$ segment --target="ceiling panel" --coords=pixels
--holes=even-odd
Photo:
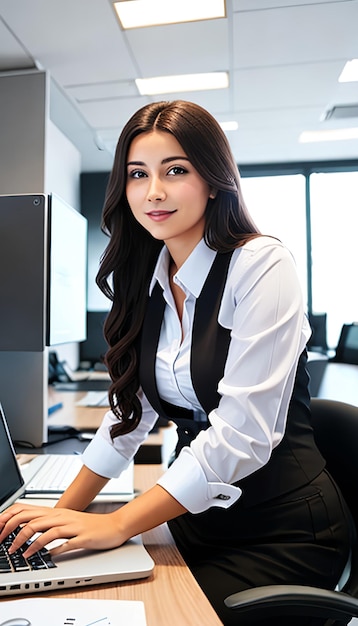
[[[126,121],[136,110],[148,103],[148,98],[137,96],[133,98],[113,99],[104,101],[100,103],[95,101],[93,102],[85,102],[80,105],[81,110],[91,125],[91,126],[100,130],[102,129],[114,127],[118,129],[118,134],[122,127],[124,120]]]
[[[137,61],[141,77],[149,77],[161,75],[168,75],[182,73],[217,71],[229,69],[230,60],[229,55],[229,42],[228,23],[227,19],[221,19],[199,22],[137,29],[128,31],[126,35],[129,44]],[[220,42],[219,46],[216,42]]]
[[[41,67],[51,74],[51,118],[81,151],[83,171],[100,171],[110,167],[118,134],[130,115],[143,104],[152,100],[181,98],[194,101],[208,109],[219,121],[238,120],[239,131],[227,134],[238,162],[280,162],[313,158],[358,158],[358,140],[320,144],[299,145],[297,139],[301,131],[325,127],[358,126],[358,118],[322,122],[322,115],[330,106],[358,103],[358,83],[339,84],[338,76],[346,61],[358,57],[358,0],[227,0],[227,18],[214,20],[122,31],[110,0],[0,0],[0,71]],[[229,89],[158,95],[152,98],[139,96],[134,78],[217,70],[231,72]]]
[[[138,95],[138,91],[133,80],[123,80],[119,81],[103,81],[87,84],[71,85],[66,87],[67,92],[79,103],[89,101],[98,101],[100,107],[100,100],[129,97],[134,97]]]
[[[110,3],[103,0],[60,0],[27,0],[25,4],[19,0],[0,0],[0,13],[34,57],[44,68],[48,68],[59,83],[66,85],[132,78],[136,72],[124,37]],[[21,4],[23,11],[19,10]]]
[[[289,130],[280,128],[273,133],[268,127],[252,133],[249,129],[236,133],[230,142],[239,165],[243,165],[260,163],[284,163],[308,161],[328,161],[332,159],[332,143],[334,143],[334,149],[335,159],[357,159],[357,148],[353,141],[327,142],[299,144],[298,139],[300,132],[299,128]]]
[[[353,0],[327,0],[323,3],[322,0],[250,0],[232,0],[233,10],[236,11],[254,11],[271,9],[284,8],[294,6],[302,6],[322,4],[336,4],[350,2]]]
[[[303,125],[310,129],[313,120],[318,120],[321,115],[322,111],[321,107],[316,107],[294,108],[296,107],[286,108],[283,107],[279,109],[271,109],[263,108],[261,112],[253,111],[242,111],[238,112],[237,118],[239,125],[239,129],[254,130],[258,131],[267,128],[272,128],[281,129],[286,133],[290,128],[297,137]]]
[[[247,11],[233,14],[233,26],[235,34],[233,45],[234,63],[234,68],[291,64],[300,64],[331,60],[344,60],[353,56],[358,56],[358,38],[357,34],[358,14],[358,2],[315,2],[310,5],[306,3],[300,6],[282,7],[282,2],[280,8],[257,11]]]
[[[32,58],[26,51],[20,43],[9,30],[2,20],[0,18],[0,71],[6,71],[14,68],[30,68],[35,66]]]
[[[173,94],[163,94],[155,98],[156,101],[161,100],[171,100],[176,99],[189,100],[209,110],[212,114],[217,115],[226,113],[230,113],[232,109],[230,99],[230,89],[219,89],[211,91],[181,92]]]
[[[338,76],[341,69],[341,63],[314,63],[307,65],[256,68],[249,71],[242,70],[233,72],[232,80],[235,94],[235,101],[239,110],[260,110],[264,108],[270,109],[275,107],[279,109],[291,106],[295,107],[318,106],[325,107],[326,103],[333,97],[338,85]]]

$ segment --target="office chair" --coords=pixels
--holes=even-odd
[[[247,616],[259,618],[268,614],[273,617],[296,614],[314,618],[320,617],[327,620],[326,624],[341,626],[348,624],[352,617],[358,617],[358,542],[352,539],[352,548],[350,569],[347,580],[340,591],[334,591],[299,585],[271,585],[245,590],[228,596],[225,600],[225,605],[237,613],[237,624]],[[351,513],[355,527],[352,536],[358,527],[358,407],[336,401],[315,398],[311,400],[312,420],[316,442],[327,463],[327,468],[339,486]]]
[[[336,354],[331,360],[335,362],[346,363],[358,365],[358,321],[350,324],[343,324],[336,349]]]
[[[327,313],[308,313],[308,319],[312,330],[312,334],[307,344],[308,350],[315,351],[323,353],[327,353],[328,349],[327,340]]]

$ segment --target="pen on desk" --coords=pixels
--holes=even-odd
[[[55,404],[48,408],[48,415],[50,415],[57,411],[58,410],[62,408],[63,408],[63,403],[60,402],[60,403]]]

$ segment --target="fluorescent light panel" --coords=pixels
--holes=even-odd
[[[155,77],[144,79],[136,79],[135,82],[141,95],[152,95],[191,91],[222,89],[229,87],[229,78],[227,72],[215,72],[209,73],[165,76],[161,77]]]
[[[339,82],[354,82],[358,81],[358,59],[352,59],[346,63],[339,78]]]
[[[347,140],[358,139],[358,127],[352,127],[354,128],[334,129],[322,131],[306,131],[302,132],[299,138],[300,143],[320,142],[329,141],[343,141]]]
[[[221,125],[222,130],[227,131],[234,131],[238,130],[238,122],[236,121],[229,121],[225,122],[220,122],[220,127]]]
[[[194,21],[226,17],[225,0],[179,0],[175,1],[165,0],[131,0],[127,1],[121,1],[113,3],[123,29],[130,29],[150,26]]]

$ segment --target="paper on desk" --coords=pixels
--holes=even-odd
[[[109,406],[108,393],[103,391],[88,391],[82,399],[76,402],[76,406],[96,406],[100,407],[103,406]]]
[[[120,624],[134,626],[146,626],[144,603],[140,601],[98,600],[86,599],[46,598],[40,597],[34,598],[5,601],[1,601],[0,610],[0,626],[3,621],[13,618],[26,618],[32,626],[81,626],[116,626]]]

